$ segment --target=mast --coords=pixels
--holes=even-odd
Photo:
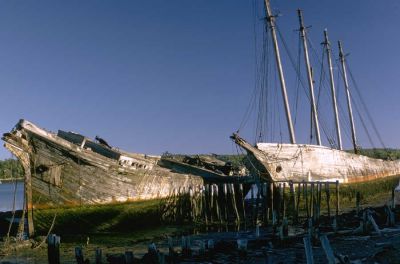
[[[338,112],[336,96],[334,80],[332,63],[331,56],[331,52],[330,43],[328,39],[328,35],[327,30],[326,28],[324,31],[325,42],[323,44],[325,45],[327,54],[327,59],[329,67],[330,83],[332,96],[333,108],[335,116],[335,121],[337,136],[338,143],[338,147],[341,151],[343,149],[342,146],[341,134],[340,127]]]
[[[321,141],[319,125],[318,115],[315,102],[314,90],[314,86],[313,81],[312,72],[309,59],[307,41],[306,34],[306,30],[304,26],[302,14],[302,10],[298,9],[298,13],[300,26],[300,32],[303,42],[304,54],[307,71],[307,76],[310,92],[311,101],[312,115],[313,120],[315,125],[317,145],[321,145]]]
[[[266,9],[267,17],[266,17],[270,27],[270,29],[275,51],[276,62],[278,69],[280,79],[282,94],[284,102],[285,110],[287,119],[287,123],[290,137],[291,143],[294,144],[296,143],[294,130],[291,115],[290,108],[287,95],[286,87],[280,55],[279,48],[277,40],[275,25],[275,18],[272,14],[270,6],[269,0],[265,0]]]
[[[343,52],[341,41],[338,41],[339,53],[342,69],[342,74],[344,82],[346,93],[349,116],[351,127],[352,140],[354,151],[354,153],[358,153],[356,136],[355,127],[352,109],[351,100],[347,75],[345,63],[345,56]]]

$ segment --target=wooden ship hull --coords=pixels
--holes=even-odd
[[[338,181],[341,183],[356,183],[370,181],[392,176],[400,175],[400,160],[392,161],[372,158],[322,146],[301,144],[258,143],[254,146],[250,144],[236,134],[235,133],[232,137],[236,144],[245,149],[250,160],[252,172],[258,174],[267,181],[292,181],[296,182],[303,181]]]
[[[5,145],[20,161],[24,169],[27,203],[34,201],[35,206],[48,205],[61,205],[104,204],[108,203],[163,198],[182,188],[187,188],[203,184],[203,178],[189,173],[176,173],[170,169],[157,165],[161,157],[129,153],[104,146],[76,133],[60,131],[56,134],[43,130],[27,120],[21,120],[11,132],[3,135]]]

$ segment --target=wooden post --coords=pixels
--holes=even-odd
[[[314,236],[314,231],[313,222],[312,218],[308,218],[308,235],[311,240]]]
[[[356,195],[356,211],[357,215],[359,214],[360,210],[360,198],[361,200],[360,196],[360,192],[357,192]]]
[[[282,192],[282,201],[281,199],[282,205],[282,211],[283,211],[282,215],[282,219],[284,219],[286,216],[286,210],[285,195],[286,183],[283,183]]]
[[[381,232],[379,228],[371,214],[372,213],[367,212],[369,213],[367,214],[369,222],[371,223],[374,229],[378,234],[380,236],[381,236]]]
[[[254,225],[255,219],[254,221],[255,217],[255,197],[254,188],[255,184],[252,184],[251,187],[250,191],[251,197],[251,219],[250,221],[251,225]]]
[[[236,219],[237,224],[239,221],[240,223],[240,218],[239,213],[237,207],[236,199],[235,194],[234,184],[232,183],[230,184],[232,195],[232,202],[235,213]]]
[[[47,238],[48,248],[48,260],[49,264],[60,264],[60,237],[54,234],[50,234]]]
[[[245,197],[244,193],[243,184],[241,184],[239,185],[241,204],[242,208],[243,212],[242,212],[244,224],[246,225],[246,217],[245,202],[244,197]]]
[[[330,214],[330,195],[329,182],[326,182],[325,185],[326,199],[327,205],[327,209],[328,217],[330,220],[331,215]]]
[[[258,223],[256,225],[255,232],[255,236],[258,238],[260,235],[260,227]]]
[[[199,254],[200,256],[204,256],[205,254],[205,242],[204,240],[200,240],[199,243]]]
[[[316,218],[319,226],[319,221],[321,214],[321,197],[322,187],[322,183],[320,182],[318,182],[317,193],[317,203]]]
[[[215,190],[215,201],[216,213],[217,217],[220,222],[220,224],[222,224],[221,211],[220,205],[219,200],[220,202],[219,190],[218,185],[215,184],[214,186]]]
[[[207,208],[208,210],[207,195],[207,185],[204,185],[203,188],[202,195],[203,205],[202,210],[203,208],[204,217],[206,226],[208,226],[208,212]]]
[[[329,264],[336,264],[336,262],[334,254],[329,242],[329,241],[326,235],[321,235],[320,238],[321,244],[323,248]]]
[[[256,226],[259,220],[259,210],[260,198],[262,190],[262,183],[258,182],[257,185],[257,193],[256,197],[255,214],[255,224]]]
[[[339,212],[339,198],[340,200],[339,193],[339,182],[337,179],[336,184],[336,218],[338,218]]]
[[[134,262],[134,255],[132,251],[125,251],[125,264],[133,264]]]
[[[228,193],[227,189],[227,185],[225,182],[223,185],[224,201],[224,209],[225,207],[224,214],[224,219],[227,224],[228,222],[228,198],[227,193]]]
[[[310,191],[311,189],[310,198],[310,214],[312,215],[310,215],[313,219],[315,215],[314,212],[315,214],[314,210],[315,206],[314,205],[314,183],[311,183]]]
[[[296,206],[296,222],[298,222],[300,203],[301,193],[301,183],[298,183],[297,197]]]
[[[290,205],[292,217],[295,223],[297,221],[296,212],[296,204],[295,193],[294,186],[292,181],[289,181],[290,195],[290,199],[291,205]]]
[[[336,233],[338,229],[337,218],[338,217],[334,216],[332,224],[332,227],[335,233]]]
[[[308,236],[304,236],[306,237],[303,237],[303,241],[305,250],[306,258],[306,263],[309,264],[314,264],[313,254],[311,242],[310,238]]]
[[[247,239],[237,239],[237,245],[239,253],[239,257],[246,257],[247,253],[247,249],[248,241]]]
[[[29,154],[27,153],[22,153],[20,157],[19,158],[23,167],[25,175],[25,179],[24,183],[25,187],[24,196],[27,214],[28,228],[28,233],[29,237],[33,237],[34,233],[33,213],[32,192],[32,179],[30,161]]]
[[[272,182],[269,182],[269,200],[270,216],[268,216],[272,221],[272,218],[274,210],[274,185],[276,185]]]
[[[102,262],[102,249],[97,247],[95,251],[95,264],[101,264]]]
[[[214,209],[214,191],[213,184],[211,184],[210,186],[209,184],[210,192],[210,220],[212,224],[214,221],[214,215],[213,217]]]
[[[175,255],[174,247],[173,245],[173,241],[172,237],[168,237],[168,244],[169,256],[173,258]]]
[[[77,264],[84,264],[84,259],[83,252],[81,247],[75,247],[75,257]]]
[[[214,251],[214,241],[213,239],[209,239],[207,242],[207,246],[208,252],[209,255],[213,255]]]
[[[305,203],[307,218],[311,217],[310,216],[309,208],[308,199],[308,184],[304,182],[303,185],[303,190]]]
[[[284,217],[282,221],[281,227],[280,230],[280,239],[283,240],[287,238],[288,236],[288,221],[286,217]]]
[[[396,206],[395,203],[395,190],[393,187],[392,191],[391,200],[391,208],[394,210]]]

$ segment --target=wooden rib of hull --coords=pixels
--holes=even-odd
[[[261,176],[273,181],[338,181],[342,183],[352,183],[369,181],[391,176],[400,175],[400,161],[387,161],[350,153],[322,146],[295,144],[259,143],[254,147],[235,134],[231,137],[237,144],[246,150],[254,171],[259,172]]]
[[[162,198],[182,188],[188,188],[203,184],[202,178],[189,174],[175,173],[168,169],[156,165],[159,158],[147,156],[140,154],[131,154],[138,160],[147,166],[140,168],[129,168],[119,165],[117,160],[110,159],[69,142],[54,134],[41,129],[27,121],[21,120],[16,129],[9,133],[4,134],[5,147],[11,151],[21,162],[25,171],[25,177],[28,174],[35,203],[44,204],[100,204],[133,200],[140,200]]]

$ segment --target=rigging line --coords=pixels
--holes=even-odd
[[[288,47],[278,26],[276,22],[275,24],[275,27],[282,42],[286,52],[288,56],[293,68],[296,70],[296,67],[294,62],[293,57],[290,52]],[[311,100],[309,94],[308,94],[304,84],[304,82],[299,73],[299,72],[296,71],[296,75],[297,74],[301,85],[305,93],[309,103],[311,103]],[[328,140],[332,138],[328,135],[328,133],[327,128],[323,125],[322,124],[322,129],[324,134]],[[323,118],[320,117],[319,121],[323,124],[326,122],[323,122]],[[318,111],[318,107],[316,110]]]
[[[387,148],[384,143],[381,136],[371,115],[361,94],[358,87],[357,83],[353,75],[349,64],[348,63],[347,59],[345,62],[349,73],[356,91],[358,95],[364,111],[366,112],[367,116],[368,119],[372,126],[374,131],[377,136],[380,143],[384,149],[388,149]]]
[[[299,94],[300,82],[298,78],[296,80],[296,95],[295,108],[295,112],[294,125],[296,126],[298,111]],[[300,60],[301,54],[301,37],[300,32],[299,30],[298,37],[298,47],[297,68],[298,66],[297,70],[300,74],[301,72],[301,58]]]
[[[362,117],[361,112],[358,107],[358,103],[356,102],[354,96],[353,98],[352,93],[350,93],[350,100],[352,101],[353,107],[354,108],[355,108],[361,122],[362,122],[362,126],[367,135],[369,143],[375,148],[372,138],[364,120]],[[341,118],[344,120],[345,120],[349,121],[345,124],[348,125],[348,130],[352,129],[350,127],[349,120]],[[341,75],[344,81],[344,77],[342,71],[339,71],[339,75]],[[346,130],[345,129],[346,135],[346,136],[350,138],[350,135],[348,135],[348,131]],[[337,60],[335,60],[336,66],[339,67]],[[342,108],[342,107],[343,106],[339,105],[340,108]],[[341,109],[342,113],[344,111]],[[341,83],[339,82],[338,82],[339,84]]]
[[[356,110],[356,112],[358,115],[362,125],[365,131],[370,144],[371,144],[372,148],[376,148],[374,144],[371,136],[368,130],[364,120],[361,114],[361,113],[358,108],[357,103],[356,105],[354,101],[353,100],[353,104]]]
[[[257,90],[257,70],[255,72],[255,82],[253,92],[248,105],[247,106],[242,119],[237,130],[238,133],[239,131],[246,125],[248,121],[252,111],[252,107],[254,106],[256,100]],[[257,51],[257,42],[256,25],[256,21],[255,23],[256,17],[256,1],[253,1],[253,25],[254,41],[255,55],[254,53],[255,59],[255,68],[257,69],[258,68]]]
[[[317,60],[320,65],[321,69],[320,74],[320,79],[319,83],[317,100],[317,104],[316,109],[320,110],[319,106],[320,104],[323,88],[326,90],[329,88],[326,88],[330,85],[328,83],[328,79],[326,76],[326,72],[324,66],[324,56],[325,58],[324,46],[322,46],[322,58],[320,58],[313,44],[309,38],[307,38],[307,41],[309,45],[310,46],[315,59]],[[329,142],[335,142],[335,135],[334,137],[335,132],[333,129],[330,136],[327,136]]]
[[[313,55],[314,57],[317,61],[320,66],[321,71],[320,72],[320,79],[319,86],[318,90],[319,90],[317,102],[317,110],[318,108],[319,98],[322,85],[325,89],[326,88],[328,84],[328,80],[326,77],[326,72],[324,66],[324,60],[325,54],[323,45],[322,47],[322,52],[321,50],[322,55],[322,59],[318,54],[318,53],[314,47],[314,46],[310,39],[307,36],[306,40],[310,47]]]
[[[341,123],[342,129],[340,130],[345,132],[346,139],[350,140],[352,139],[350,134],[351,128],[349,117],[344,113],[348,113],[348,110],[344,107],[339,98],[341,97],[342,86],[342,82],[340,81],[341,71],[339,70],[337,72],[336,82],[337,86],[337,96],[338,100],[337,104],[339,108],[339,112]],[[339,66],[337,62],[338,60],[334,59],[335,63],[338,68],[339,69]]]
[[[259,65],[259,74],[260,78],[259,79],[258,84],[260,87],[260,94],[258,102],[258,114],[256,130],[256,139],[257,141],[257,137],[259,141],[263,139],[263,135],[266,129],[265,130],[266,115],[266,111],[267,91],[265,83],[266,77],[268,80],[268,77],[266,71],[266,50],[267,46],[265,45],[267,40],[264,33],[263,37],[263,41],[264,45],[262,47],[262,51],[261,62]]]
[[[10,236],[11,229],[15,218],[16,210],[16,200],[17,186],[18,182],[15,178],[14,180],[14,183],[13,198],[12,212],[12,216],[8,227],[8,231],[7,232],[5,245],[8,245]],[[11,178],[14,178],[14,167],[12,162],[11,161],[10,166]]]

